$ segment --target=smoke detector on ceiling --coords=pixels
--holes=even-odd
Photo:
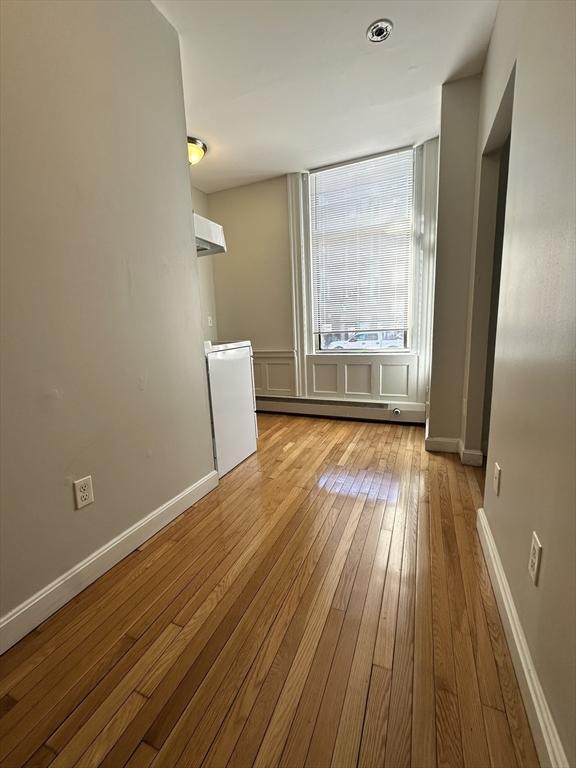
[[[381,19],[373,22],[368,28],[366,34],[369,41],[375,43],[383,42],[385,40],[390,36],[393,28],[393,23],[387,19]]]

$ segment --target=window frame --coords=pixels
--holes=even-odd
[[[324,402],[386,403],[390,409],[396,405],[415,422],[423,421],[425,416],[431,360],[431,337],[435,266],[439,139],[434,136],[414,146],[414,237],[415,246],[413,264],[416,277],[412,284],[415,290],[411,298],[412,316],[409,350],[368,351],[316,350],[312,330],[312,313],[308,171],[296,172],[288,175],[287,193],[292,295],[293,345],[292,349],[293,385],[292,397],[318,399]],[[352,162],[370,158],[356,158]]]
[[[303,275],[305,286],[305,326],[306,330],[305,351],[307,355],[331,356],[335,355],[380,357],[390,355],[394,356],[414,354],[419,345],[420,328],[418,308],[421,300],[422,260],[418,247],[416,228],[416,220],[419,214],[417,206],[419,191],[419,172],[417,152],[415,145],[408,145],[383,152],[311,169],[302,176],[302,213],[303,229],[302,236]],[[411,267],[409,286],[408,319],[405,347],[387,350],[371,349],[335,349],[329,350],[320,348],[320,333],[315,333],[313,327],[313,268],[311,246],[312,239],[311,226],[311,207],[310,176],[316,173],[359,163],[406,151],[411,150],[413,154],[413,197],[412,220]]]
[[[408,329],[404,331],[393,329],[380,329],[376,330],[368,329],[348,332],[353,336],[368,335],[373,335],[378,339],[378,334],[391,333],[403,334],[405,342],[403,346],[399,347],[391,347],[387,349],[383,349],[379,347],[366,347],[365,352],[372,354],[376,354],[387,353],[393,351],[405,353],[409,351],[408,342]],[[343,349],[336,348],[330,349],[323,349],[320,345],[322,336],[330,334],[332,332],[313,332],[316,353],[322,354],[328,352],[332,353],[337,352],[341,353]],[[349,349],[347,353],[362,351],[358,349]],[[341,343],[347,344],[351,340],[350,338]]]

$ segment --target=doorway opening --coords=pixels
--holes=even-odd
[[[496,225],[495,230],[489,317],[484,396],[482,430],[482,452],[486,457],[488,447],[492,394],[496,334],[501,274],[507,189],[510,146],[510,135],[499,152],[499,163],[498,186],[496,209]]]
[[[471,278],[471,294],[472,304],[469,328],[467,362],[463,408],[463,422],[461,458],[466,463],[481,465],[487,453],[489,440],[493,376],[496,346],[498,309],[504,238],[509,159],[511,146],[511,130],[515,73],[513,68],[503,95],[482,155],[479,172],[478,210],[473,271]]]

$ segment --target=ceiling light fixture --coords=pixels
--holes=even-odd
[[[207,151],[207,147],[206,143],[199,139],[194,137],[187,137],[188,153],[188,157],[190,165],[194,165],[200,162],[203,158]]]
[[[370,24],[366,32],[366,35],[369,41],[375,43],[380,43],[387,39],[391,34],[393,27],[393,23],[387,19],[380,19]]]

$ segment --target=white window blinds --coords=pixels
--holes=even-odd
[[[413,177],[413,150],[409,149],[362,161],[348,164],[310,174],[311,245],[314,333],[320,334],[362,331],[408,330],[412,246]]]

